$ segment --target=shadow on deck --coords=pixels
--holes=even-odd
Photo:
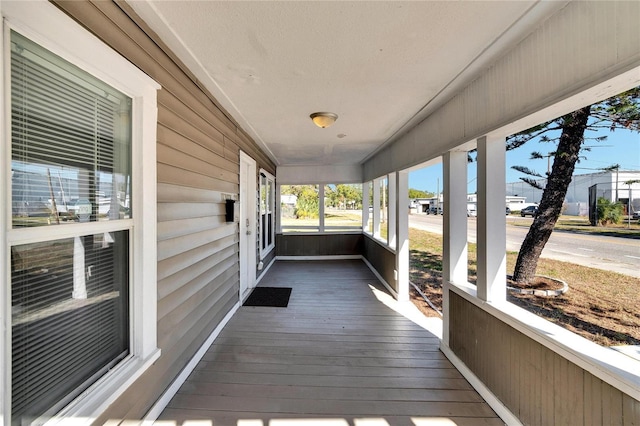
[[[387,426],[404,425],[495,425],[504,424],[439,350],[439,337],[423,327],[436,319],[417,318],[413,321],[395,311],[407,310],[408,305],[396,303],[362,261],[338,261],[276,262],[258,286],[293,287],[288,308],[258,307],[241,307],[225,327],[191,375],[158,419],[158,424],[179,425],[207,425],[262,426],[293,425]]]

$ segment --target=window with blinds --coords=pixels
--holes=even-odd
[[[12,214],[14,227],[24,227],[125,218],[130,217],[131,182],[130,127],[131,99],[16,33],[12,33],[11,41],[12,149]]]
[[[130,353],[129,296],[131,213],[131,99],[20,35],[11,31],[11,203],[13,232],[10,245],[12,322],[11,335],[11,424],[26,424],[55,414]],[[26,227],[43,226],[39,241],[34,242],[33,233],[21,240]],[[65,223],[65,227],[51,226]]]

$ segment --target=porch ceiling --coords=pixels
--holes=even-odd
[[[517,43],[543,20],[567,2],[511,1],[419,1],[415,2],[381,1],[326,2],[322,1],[279,2],[191,1],[148,0],[128,2],[134,9],[194,73],[233,117],[279,165],[315,165],[358,164],[417,124],[490,65],[499,56]],[[321,129],[312,124],[309,114],[317,111],[331,111],[340,116],[331,128]]]

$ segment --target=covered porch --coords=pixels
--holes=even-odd
[[[498,425],[504,423],[440,351],[441,319],[424,317],[411,302],[397,302],[362,260],[355,260],[276,261],[259,283],[259,287],[292,287],[291,296],[287,308],[242,306],[226,325],[158,419],[157,424],[180,425],[190,420],[203,420],[215,425],[266,425],[289,424],[368,425]]]
[[[516,424],[640,424],[640,368],[637,360],[586,340],[505,301],[505,140],[515,133],[640,85],[640,1],[384,2],[254,2],[86,1],[43,0],[30,2],[0,2],[4,22],[2,108],[7,130],[2,139],[0,233],[0,273],[8,284],[0,296],[0,322],[6,331],[0,341],[0,424],[158,424],[174,426],[259,426],[330,424],[355,426]],[[85,378],[67,390],[61,386],[77,376],[77,365],[61,349],[30,344],[31,351],[44,354],[40,363],[24,355],[15,337],[25,307],[36,306],[30,320],[43,318],[39,300],[18,301],[20,282],[12,276],[27,269],[14,253],[61,242],[73,250],[58,251],[70,283],[98,275],[92,259],[75,254],[75,238],[92,238],[94,250],[112,253],[108,233],[120,233],[124,250],[99,272],[119,288],[105,294],[119,302],[111,324],[123,346],[109,345],[114,354],[96,354]],[[70,88],[83,89],[85,76],[102,98],[105,86],[123,94],[122,108],[109,116],[131,126],[99,140],[97,131],[85,131],[83,159],[90,171],[102,154],[128,165],[112,188],[131,189],[131,204],[100,216],[100,186],[95,184],[84,206],[90,206],[90,222],[57,223],[55,165],[69,166],[69,154],[61,155],[47,143],[65,120],[48,118],[53,110],[66,119],[69,108],[49,92],[35,96],[43,107],[25,122],[36,127],[38,139],[22,141],[8,131],[24,108],[11,100],[19,87],[38,87],[39,75],[72,75]],[[408,173],[436,162],[443,165],[443,319],[439,327],[421,317],[405,317],[409,308]],[[15,226],[25,209],[12,206],[20,190],[17,169],[41,176],[38,197],[52,202],[53,221],[34,219],[38,227]],[[325,224],[325,186],[361,185],[362,199],[355,226]],[[281,223],[283,207],[292,207],[292,194],[280,194],[284,185],[313,186],[314,224],[294,231]],[[477,179],[477,286],[467,280],[467,207],[468,181]],[[253,286],[292,287],[288,308],[242,306]],[[37,60],[27,85],[18,79],[25,44],[48,60]],[[340,117],[333,127],[315,126],[310,117],[325,110]],[[18,161],[11,154],[47,145],[52,158],[28,157]],[[87,359],[85,331],[72,346],[59,345],[79,359]],[[85,306],[66,288],[60,298],[72,313]],[[468,152],[477,151],[477,176],[467,175]],[[59,373],[55,395],[43,390],[50,372]],[[30,381],[22,386],[12,368],[20,364]],[[17,393],[43,392],[37,406]],[[98,120],[88,113],[80,121],[91,129]],[[49,326],[32,322],[35,333],[48,334]],[[69,334],[63,323],[49,315],[62,336]],[[49,273],[39,260],[28,271]],[[129,145],[112,142],[131,133]],[[82,184],[85,166],[72,174]],[[118,267],[122,277],[109,276]]]

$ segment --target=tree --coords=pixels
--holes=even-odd
[[[535,274],[539,257],[551,234],[560,215],[567,190],[572,178],[576,163],[579,161],[581,152],[590,150],[582,144],[587,140],[603,141],[607,137],[585,138],[585,132],[606,128],[612,131],[623,128],[638,132],[640,128],[640,86],[598,103],[586,106],[571,113],[539,125],[507,138],[507,149],[514,149],[532,140],[557,143],[557,149],[548,155],[553,156],[553,164],[547,178],[547,182],[538,208],[538,212],[521,247],[514,270],[513,279],[520,284],[525,284],[531,281]],[[534,172],[522,167],[515,166],[512,168],[535,176]],[[531,158],[545,158],[542,154],[534,152]],[[538,185],[533,179],[521,178],[527,183]],[[561,132],[559,136],[553,137],[557,132]]]
[[[412,188],[409,188],[409,191],[408,196],[410,199],[425,198],[430,198],[434,197],[434,194],[430,192],[425,191]]]
[[[316,185],[281,185],[281,194],[291,194],[296,196],[297,198],[295,210],[295,215],[297,219],[314,218],[319,218],[318,190]]]

